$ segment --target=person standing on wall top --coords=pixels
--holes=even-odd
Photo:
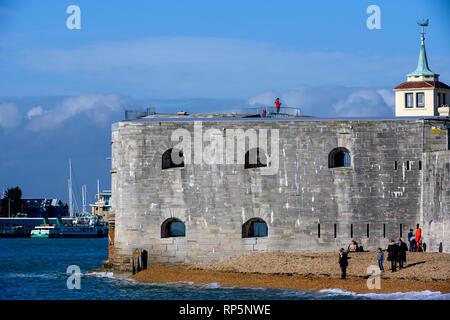
[[[339,252],[339,263],[341,271],[340,274],[340,279],[345,279],[346,277],[346,269],[348,265],[348,259],[349,259],[346,252],[345,253],[343,248],[341,248]]]
[[[421,238],[421,229],[419,226],[416,231],[415,238],[415,239],[417,246],[417,252],[419,252],[419,246]]]
[[[387,248],[388,255],[387,260],[391,262],[391,270],[392,272],[396,272],[396,269],[398,257],[398,247],[394,242],[391,238],[390,243]]]
[[[277,112],[278,113],[279,113],[281,104],[278,97],[277,99],[276,97],[275,104]]]
[[[267,112],[265,107],[264,109],[263,107],[262,113],[262,117],[266,117]]]
[[[397,241],[398,249],[398,256],[399,268],[402,269],[403,267],[403,263],[406,263],[406,253],[408,250],[406,243],[405,243],[400,239],[402,238],[398,238],[398,243]]]
[[[411,253],[413,250],[413,246],[412,237],[414,236],[413,231],[413,229],[410,229],[410,232],[408,234],[409,250]]]

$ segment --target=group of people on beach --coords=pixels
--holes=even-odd
[[[412,228],[408,236],[409,246],[399,237],[395,243],[393,239],[391,239],[387,248],[387,261],[391,261],[391,272],[397,272],[397,263],[400,269],[404,268],[404,263],[406,263],[406,251],[417,252],[426,251],[426,245],[421,237],[421,229],[417,228],[416,234],[414,236]],[[346,279],[346,270],[348,266],[348,252],[360,252],[365,251],[361,248],[356,241],[352,240],[351,244],[348,247],[346,252],[343,247],[340,249],[339,253],[340,279]],[[382,249],[378,247],[377,254],[377,261],[381,272],[384,272],[383,261],[384,263],[384,253]]]
[[[388,252],[387,260],[391,262],[391,271],[396,273],[397,266],[397,262],[401,270],[406,262],[406,253],[408,250],[408,246],[403,242],[401,238],[398,238],[396,243],[391,239],[389,244],[387,248],[387,254]],[[381,258],[380,253],[383,254],[383,253],[380,247],[378,251],[377,257],[380,268],[380,271],[385,272],[382,264],[383,260],[380,261]],[[384,254],[383,257],[384,259]]]
[[[363,247],[358,245],[358,243],[354,240],[353,239],[348,247],[347,252],[362,252],[364,251]]]
[[[413,229],[410,229],[410,232],[408,233],[409,251],[412,252],[425,252],[426,250],[426,243],[425,243],[423,238],[421,235],[421,229],[417,227],[416,234],[413,233]]]

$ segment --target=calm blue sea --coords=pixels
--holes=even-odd
[[[135,281],[114,278],[111,273],[99,273],[92,275],[83,274],[88,270],[99,269],[102,261],[107,259],[107,239],[33,239],[0,239],[0,300],[31,299],[162,299],[189,299],[193,300],[224,299],[297,299],[305,300],[320,299],[441,299],[450,300],[450,295],[427,291],[421,292],[389,294],[375,294],[359,295],[332,288],[318,292],[279,289],[222,287],[216,284],[195,285],[188,283],[158,284],[143,284]],[[69,265],[78,265],[82,272],[80,289],[67,289],[67,280],[69,276],[66,272]]]

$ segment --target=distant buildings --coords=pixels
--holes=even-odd
[[[51,199],[41,198],[37,199],[21,199],[20,211],[13,212],[12,210],[3,216],[12,218],[17,217],[23,218],[27,217],[31,218],[40,217],[52,217],[52,218],[60,216],[61,217],[68,216],[68,206],[59,199]]]
[[[23,212],[29,217],[47,217],[68,216],[68,206],[58,199],[22,199],[23,203]]]
[[[109,190],[105,190],[96,195],[96,200],[95,204],[90,204],[90,205],[92,209],[92,214],[94,215],[98,215],[102,216],[107,217],[111,209],[110,201],[111,195],[111,191]]]

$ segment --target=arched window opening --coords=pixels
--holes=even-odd
[[[329,157],[329,168],[344,167],[350,167],[351,165],[351,159],[349,151],[345,148],[335,148],[330,152]]]
[[[268,235],[268,228],[266,223],[263,219],[259,218],[252,218],[247,221],[247,222],[243,224],[242,229],[242,238],[257,237],[267,237]]]
[[[185,235],[185,224],[180,220],[176,218],[169,218],[162,223],[161,228],[161,238],[176,237],[184,237]]]
[[[162,158],[162,170],[167,169],[180,167],[184,167],[184,161],[183,152],[180,150],[171,148],[163,153]]]
[[[259,148],[255,148],[246,152],[245,157],[245,162],[244,169],[263,167],[267,167],[267,159],[265,154],[263,150]]]

